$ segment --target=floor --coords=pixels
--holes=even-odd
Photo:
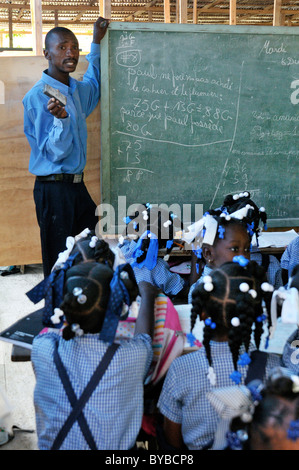
[[[12,344],[0,340],[0,387],[5,394],[13,409],[12,413],[13,425],[17,426],[22,429],[35,430],[35,416],[33,402],[33,394],[35,382],[31,362],[12,362],[11,359]],[[24,273],[10,274],[6,276],[0,276],[0,332],[22,317],[40,308],[43,304],[39,304],[35,305],[27,298],[26,293],[43,279],[42,269],[42,265],[31,265],[25,267]],[[9,442],[1,446],[0,450],[38,450],[36,432],[32,433],[16,432],[14,438]]]

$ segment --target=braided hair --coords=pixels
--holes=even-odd
[[[226,228],[238,225],[244,227],[248,234],[250,242],[255,234],[257,243],[260,230],[260,222],[264,223],[264,228],[266,228],[267,215],[263,207],[259,208],[257,206],[250,198],[250,193],[246,191],[242,193],[233,195],[232,194],[225,196],[223,203],[219,208],[209,210],[204,214],[203,221],[207,215],[208,216],[213,217],[217,224],[217,228],[214,239],[212,244],[214,245],[222,238]],[[196,236],[193,243],[193,251],[196,255],[197,259],[196,263],[199,264],[201,260],[205,264],[206,260],[202,253],[202,247],[206,246],[205,237],[206,228],[204,223],[201,231]]]
[[[266,230],[267,215],[263,207],[259,208],[250,197],[251,197],[250,192],[245,191],[245,192],[239,194],[231,195],[231,194],[226,196],[220,209],[222,212],[226,212],[228,215],[235,213],[244,209],[249,209],[243,212],[246,214],[241,218],[242,223],[246,226],[251,237],[255,234],[258,239],[260,229],[259,228],[260,222],[262,222]]]
[[[77,240],[69,256],[76,254],[78,255],[74,259],[73,266],[83,261],[87,261],[94,260],[99,263],[104,263],[113,268],[115,256],[113,252],[110,248],[108,243],[103,239],[97,237],[94,231],[89,231],[88,235]]]
[[[265,317],[264,310],[270,312],[270,305],[273,288],[266,281],[265,270],[255,262],[246,260],[248,264],[244,267],[235,262],[229,262],[214,270],[210,276],[204,277],[202,282],[195,288],[192,294],[191,329],[193,329],[197,316],[201,317],[203,311],[208,317],[205,322],[203,341],[210,369],[213,369],[210,342],[215,333],[227,335],[235,372],[231,378],[239,384],[241,377],[238,368],[240,348],[244,346],[245,352],[240,358],[243,365],[250,362],[248,354],[253,325],[255,326],[254,335],[255,345],[259,348]]]
[[[63,330],[63,338],[67,340],[73,338],[76,334],[76,329],[82,333],[97,333],[101,331],[110,295],[110,283],[113,277],[114,272],[108,264],[104,264],[93,261],[86,261],[73,266],[66,272],[65,293],[63,301],[60,307],[64,314],[67,324]],[[125,286],[128,291],[130,298],[130,302],[134,300],[138,294],[138,288],[133,275],[123,279]]]
[[[260,397],[255,403],[252,420],[248,422],[244,422],[241,417],[234,418],[231,423],[230,430],[240,436],[245,436],[245,440],[242,440],[242,450],[272,450],[271,439],[265,431],[269,427],[285,433],[285,437],[295,442],[299,440],[299,394],[296,388],[294,391],[294,383],[293,378],[279,371],[280,368],[273,368],[265,386],[261,385],[260,390]],[[250,387],[253,381],[247,386]]]
[[[141,255],[136,258],[136,263],[141,263],[146,257],[149,247],[152,235],[158,240],[158,249],[166,248],[166,256],[169,255],[172,250],[176,232],[182,229],[182,223],[179,218],[177,218],[173,212],[163,208],[149,204],[145,204],[137,207],[134,213],[126,218],[127,227],[126,228],[126,235],[138,234],[138,238],[142,238],[142,242],[140,248]]]

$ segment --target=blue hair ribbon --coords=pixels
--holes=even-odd
[[[136,267],[140,268],[144,266],[151,270],[155,267],[157,263],[159,244],[157,237],[149,231],[145,231],[139,239],[137,243],[134,251],[132,254],[132,256],[135,260],[132,264],[132,267]],[[149,242],[149,246],[145,258],[142,262],[138,263],[135,259],[139,257],[140,255],[142,244],[144,238],[149,235],[151,233],[151,237]]]
[[[103,341],[112,344],[114,340],[117,328],[119,322],[123,307],[123,302],[129,306],[131,303],[129,294],[126,288],[124,283],[121,278],[121,273],[124,271],[131,271],[133,277],[134,275],[133,270],[129,264],[124,264],[118,266],[115,271],[112,279],[110,283],[110,295],[102,328],[100,334],[99,338]]]
[[[238,364],[243,366],[246,365],[250,364],[251,363],[251,359],[247,352],[244,352],[240,357],[238,361]]]
[[[290,423],[289,428],[287,434],[288,439],[295,441],[298,439],[299,435],[299,420],[291,420]]]
[[[243,375],[239,372],[235,370],[231,375],[230,373],[230,377],[237,385],[240,384],[242,376]]]
[[[166,247],[167,249],[171,249],[173,245],[174,241],[173,243],[173,240],[168,240],[166,243]]]
[[[225,228],[220,225],[218,228],[219,238],[222,239],[224,238]]]
[[[65,275],[67,270],[73,265],[74,260],[79,253],[79,252],[70,255],[62,267],[51,272],[50,275],[38,284],[32,289],[26,293],[27,297],[35,304],[45,298],[45,304],[43,310],[43,319],[42,321],[45,326],[49,326],[59,328],[64,324],[62,320],[59,324],[53,324],[50,318],[54,312],[54,308],[59,308],[63,300],[64,294]]]

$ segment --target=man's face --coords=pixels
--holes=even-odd
[[[49,47],[45,51],[45,57],[49,62],[49,68],[52,72],[52,76],[63,73],[71,73],[75,71],[79,58],[79,46],[78,41],[75,35],[71,33],[55,33],[51,38]]]

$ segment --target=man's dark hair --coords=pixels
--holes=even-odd
[[[69,29],[64,27],[58,27],[60,26],[53,28],[46,34],[45,41],[45,49],[49,49],[50,45],[52,39],[55,34],[61,34],[59,33],[71,35],[76,37],[74,33]]]

